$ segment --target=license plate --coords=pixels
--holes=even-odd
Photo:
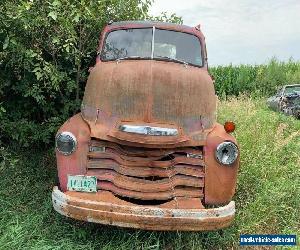
[[[68,177],[68,181],[67,188],[69,191],[90,192],[97,192],[97,178],[94,176],[87,176],[77,175],[73,176],[69,175]]]

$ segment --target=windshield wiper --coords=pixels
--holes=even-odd
[[[136,56],[124,56],[126,57],[121,57],[116,59],[117,63],[118,62],[122,60],[128,60],[141,59],[145,59],[149,58],[150,60],[150,57],[146,57]]]
[[[176,62],[186,65],[186,66],[190,64],[182,60],[178,59],[165,56],[155,56],[155,58],[168,60],[169,61]],[[117,62],[119,62],[123,60],[127,60],[142,59],[151,59],[151,57],[132,56],[124,56],[126,57],[121,57],[116,59]]]
[[[165,56],[156,56],[153,58],[157,58],[169,60],[169,61],[181,63],[185,65],[189,65],[189,63],[185,62],[185,61],[174,58],[169,57]]]

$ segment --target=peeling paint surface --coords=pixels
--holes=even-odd
[[[140,22],[128,23],[124,22],[106,26],[100,38],[100,51],[106,33],[112,30],[124,28],[136,28],[154,25],[159,28],[194,34],[201,42],[204,64],[201,68],[168,61],[150,60],[123,60],[102,62],[98,56],[96,66],[90,72],[80,113],[72,117],[59,129],[58,133],[68,131],[76,137],[78,143],[76,151],[67,156],[56,152],[59,181],[59,187],[53,188],[52,199],[54,209],[61,214],[75,219],[97,223],[150,230],[204,231],[215,230],[229,226],[235,215],[235,203],[231,201],[235,191],[239,159],[229,167],[222,166],[215,158],[216,146],[225,141],[231,141],[236,144],[236,139],[225,131],[223,126],[216,122],[216,99],[213,81],[207,70],[205,43],[204,37],[199,29],[180,25]],[[93,193],[83,192],[83,188],[70,191],[67,185],[69,176],[90,176],[96,179],[96,189]],[[207,205],[217,205],[217,208],[205,209]]]

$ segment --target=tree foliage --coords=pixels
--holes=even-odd
[[[142,20],[147,18],[158,19],[158,17],[149,17],[148,11],[153,0],[82,0],[78,1],[72,0],[52,0],[48,1],[38,0],[2,0],[0,7],[0,78],[1,82],[0,89],[1,99],[0,103],[1,135],[4,140],[16,140],[22,145],[29,145],[33,143],[48,143],[53,141],[53,136],[59,125],[71,115],[78,111],[89,67],[95,63],[96,50],[100,32],[105,24],[112,20]],[[176,15],[168,16],[164,13],[159,19],[173,22],[182,22]]]

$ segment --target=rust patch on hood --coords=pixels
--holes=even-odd
[[[211,130],[215,122],[216,100],[213,83],[206,70],[191,66],[186,66],[176,63],[151,60],[136,60],[132,61],[127,61],[98,63],[91,72],[86,86],[82,109],[83,118],[88,122],[91,128],[92,136],[103,139],[108,135],[121,140],[131,141],[127,138],[125,133],[118,130],[119,125],[127,122],[141,125],[146,124],[158,124],[165,127],[177,127],[180,132],[179,136],[170,137],[160,141],[168,140],[167,144],[172,144],[189,141],[189,140],[204,141],[208,132]],[[152,141],[149,136],[138,136],[135,142],[150,144],[155,144],[157,137],[154,137]],[[146,142],[143,139],[147,138]]]

